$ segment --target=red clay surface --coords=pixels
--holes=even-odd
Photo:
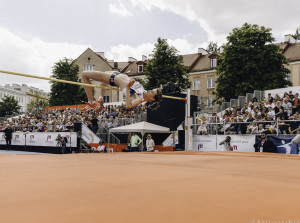
[[[222,153],[212,152],[168,152],[164,153],[129,153],[95,154],[43,155],[12,155],[6,154],[0,155],[0,223],[20,222],[24,223],[91,222],[173,222],[205,222],[234,222],[283,221],[300,222],[300,156],[294,155],[226,152]]]

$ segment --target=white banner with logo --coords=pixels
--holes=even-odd
[[[52,147],[56,147],[57,145],[57,141],[56,139],[59,134],[63,137],[67,138],[68,142],[66,146],[69,147],[77,147],[77,136],[76,132],[30,132],[26,134],[23,132],[13,132],[12,137],[12,145],[23,146],[24,146],[26,142],[26,146],[39,146]],[[4,136],[3,133],[0,137],[0,145],[6,145],[6,141]]]
[[[224,145],[219,145],[219,143],[225,139],[227,135],[194,135],[193,138],[193,150],[198,151],[223,151],[224,149]],[[253,146],[255,143],[255,135],[230,135],[231,139],[231,146],[233,146],[233,150],[235,151],[244,152],[255,152],[255,150]]]
[[[100,139],[96,134],[89,129],[86,125],[82,124],[82,138],[85,142],[89,144],[90,143],[99,143]]]

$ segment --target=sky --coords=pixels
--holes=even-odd
[[[272,33],[277,42],[283,42],[285,34],[294,34],[296,29],[300,24],[300,0],[291,0],[287,2],[270,0],[254,0],[250,1],[240,0],[184,0],[57,0],[0,0],[0,70],[15,72],[48,77],[52,76],[52,69],[54,64],[65,57],[75,59],[79,57],[82,52],[89,48],[97,52],[104,52],[107,59],[118,61],[127,61],[129,56],[141,60],[143,55],[149,56],[152,52],[158,37],[168,40],[169,44],[179,50],[180,54],[190,54],[197,53],[199,48],[206,48],[210,42],[216,42],[220,45],[226,43],[226,38],[234,28],[240,27],[245,23],[255,24],[272,29]],[[25,84],[39,88],[49,92],[51,87],[48,81],[4,74],[0,73],[0,85],[15,83],[20,84]]]

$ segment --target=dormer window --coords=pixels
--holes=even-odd
[[[214,58],[210,60],[210,64],[211,68],[218,66],[217,65],[217,60],[218,59]]]
[[[143,69],[144,65],[138,65],[138,73],[142,73],[144,70]]]

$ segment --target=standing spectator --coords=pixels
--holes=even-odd
[[[267,133],[266,131],[265,131],[261,133],[261,139],[263,139],[259,142],[255,144],[254,145],[255,151],[258,152],[268,152],[275,153],[277,152],[277,148],[273,142],[269,139],[268,140]]]
[[[91,126],[92,124],[91,128],[92,126],[92,131],[96,134],[98,130],[98,120],[95,115],[93,115],[91,121]]]
[[[130,152],[133,152],[138,151],[138,147],[142,141],[140,137],[136,134],[133,132],[130,140],[131,148],[130,147]]]
[[[155,145],[154,140],[153,140],[151,135],[149,133],[147,136],[146,144],[147,152],[151,152],[154,151],[154,147]]]
[[[11,145],[12,133],[13,132],[12,127],[8,124],[7,124],[5,129],[4,130],[4,138],[5,136],[7,150],[10,150]]]

